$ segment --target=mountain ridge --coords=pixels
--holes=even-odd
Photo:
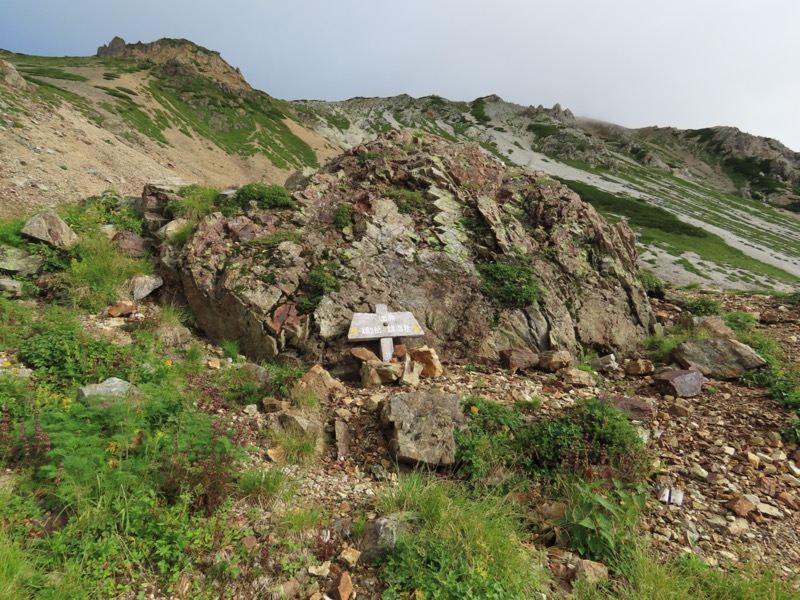
[[[4,214],[22,214],[39,205],[72,201],[114,187],[123,194],[138,195],[148,180],[176,178],[224,187],[254,181],[282,183],[295,172],[315,168],[342,150],[362,143],[391,128],[437,134],[451,141],[473,141],[506,165],[546,171],[574,188],[611,220],[627,220],[638,232],[643,265],[675,281],[699,281],[733,287],[792,287],[800,276],[800,219],[783,209],[800,210],[800,155],[773,139],[750,135],[730,126],[688,130],[667,127],[629,128],[575,115],[557,104],[552,107],[517,105],[492,94],[469,101],[452,101],[436,95],[414,98],[406,94],[385,98],[356,98],[334,102],[311,100],[282,101],[254,88],[217,53],[186,40],[166,38],[154,42],[129,44],[116,37],[93,57],[38,58],[0,50],[0,108],[8,141],[6,168],[0,170],[0,193]],[[635,224],[642,211],[678,220],[711,232],[714,248],[691,239],[680,240]]]

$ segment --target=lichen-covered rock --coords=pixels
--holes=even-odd
[[[9,246],[0,246],[0,272],[19,275],[25,277],[37,274],[41,269],[45,261],[45,257],[37,254],[31,254],[23,250]]]
[[[740,377],[747,371],[760,368],[766,366],[767,362],[750,347],[736,340],[721,338],[689,339],[678,345],[673,352],[674,357],[684,368],[694,368],[700,371],[705,375],[717,379],[732,379]]]
[[[454,430],[466,426],[466,417],[462,414],[460,398],[456,395],[437,392],[413,392],[393,395],[381,403],[379,410],[379,420],[386,433],[389,450],[395,460],[410,464],[422,464],[434,467],[453,465],[455,460],[455,445]]]
[[[74,245],[79,240],[77,234],[53,211],[48,209],[29,218],[26,222],[21,230],[21,234],[26,237],[38,242],[42,242],[54,248],[68,248]]]
[[[477,145],[452,144],[436,136],[393,131],[346,152],[326,165],[292,193],[302,210],[244,208],[244,214],[227,217],[217,212],[204,218],[188,241],[179,248],[162,242],[161,263],[176,276],[163,275],[165,282],[180,289],[166,295],[186,298],[201,329],[214,340],[236,339],[244,353],[255,359],[269,358],[280,352],[292,352],[311,362],[335,365],[351,360],[346,335],[353,312],[373,312],[376,304],[387,304],[391,311],[412,311],[426,332],[422,342],[450,360],[497,361],[501,349],[523,347],[537,353],[561,349],[576,355],[579,346],[603,354],[615,352],[622,356],[636,347],[641,336],[652,332],[656,321],[636,274],[635,236],[624,223],[610,224],[571,190],[539,173],[509,169],[484,153]],[[143,208],[150,228],[160,228],[167,220],[164,208],[174,192],[150,187],[145,189]],[[352,209],[352,224],[345,233],[335,223],[335,213],[342,204]],[[523,274],[525,289],[515,289],[507,269]],[[494,287],[483,284],[494,275]]]

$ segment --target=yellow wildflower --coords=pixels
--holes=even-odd
[[[470,408],[471,413],[474,415],[478,414],[479,413],[479,409],[478,406],[474,405],[473,404]]]

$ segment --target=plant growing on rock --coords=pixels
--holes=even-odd
[[[269,185],[260,183],[252,183],[241,186],[235,196],[235,201],[238,206],[243,206],[253,200],[260,209],[269,209],[296,208],[297,204],[285,187],[273,184]]]
[[[512,308],[520,308],[531,305],[538,300],[540,293],[539,283],[534,270],[530,266],[505,260],[499,260],[495,262],[481,264],[477,267],[482,280],[480,287],[481,292],[504,306]]]

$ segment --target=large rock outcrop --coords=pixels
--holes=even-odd
[[[164,242],[161,249],[162,276],[174,297],[184,297],[194,312],[198,325],[215,340],[237,339],[243,352],[259,360],[290,350],[310,361],[332,364],[348,357],[346,335],[353,312],[372,312],[378,302],[388,304],[391,310],[413,311],[427,334],[413,343],[432,345],[447,359],[496,360],[503,349],[527,347],[536,352],[585,349],[623,354],[635,347],[640,337],[653,331],[655,320],[637,277],[634,233],[623,223],[611,225],[571,190],[540,173],[508,169],[473,144],[451,144],[439,137],[392,131],[331,161],[292,192],[302,209],[262,210],[250,205],[240,216],[209,215],[200,222],[191,238],[180,248]],[[536,277],[539,296],[511,293],[504,303],[480,290],[488,268],[511,264]],[[172,192],[146,187],[143,204],[153,228],[164,224],[158,213],[170,200]],[[322,299],[310,314],[302,314],[314,296]]]

